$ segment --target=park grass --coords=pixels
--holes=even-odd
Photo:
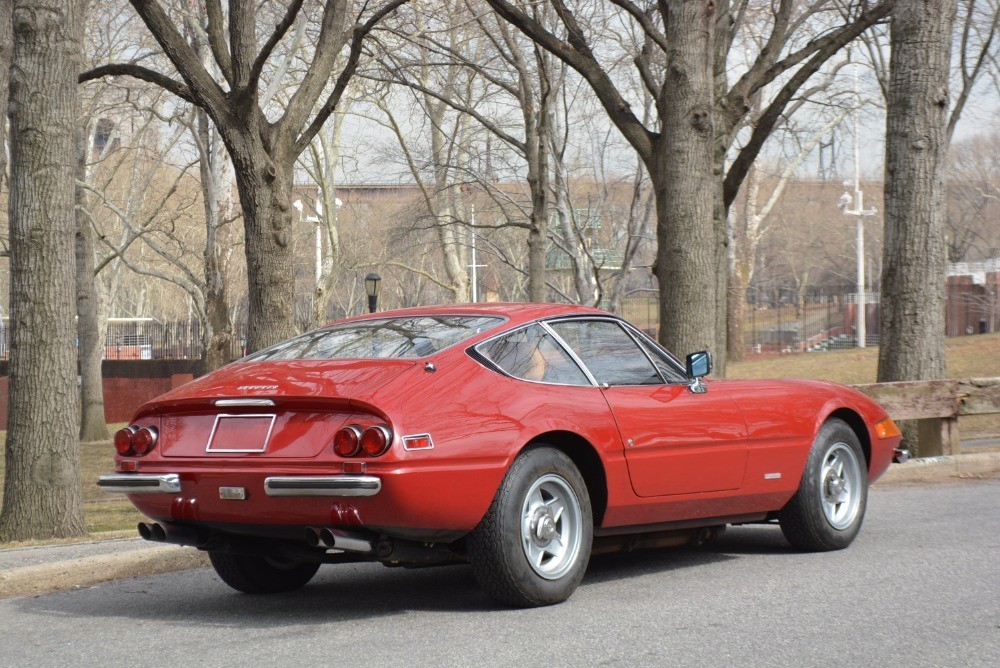
[[[867,348],[803,354],[799,353],[760,357],[729,365],[729,378],[797,377],[830,380],[846,384],[875,383],[878,348]],[[81,469],[84,521],[88,533],[115,536],[121,533],[104,533],[126,531],[133,535],[136,524],[144,518],[123,496],[104,493],[95,483],[101,474],[114,471],[114,448],[110,441],[81,444]],[[947,359],[948,377],[955,378],[1000,376],[1000,334],[951,338],[947,340]],[[963,417],[960,426],[963,436],[972,438],[1000,435],[1000,415]],[[0,431],[0,488],[3,482],[5,469],[4,454],[5,431]],[[108,425],[111,432],[124,425]]]

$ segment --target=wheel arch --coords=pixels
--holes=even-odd
[[[851,409],[846,407],[842,407],[831,412],[824,421],[834,418],[844,421],[855,433],[862,447],[866,464],[866,469],[870,470],[872,457],[872,446],[868,429],[863,418],[858,413]]]
[[[595,527],[601,525],[607,507],[608,493],[607,475],[600,456],[592,444],[580,435],[570,431],[556,430],[539,434],[523,447],[521,451],[535,445],[546,445],[559,450],[568,456],[576,466],[583,477],[588,489]]]

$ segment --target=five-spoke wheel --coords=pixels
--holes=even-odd
[[[844,421],[833,418],[824,423],[814,441],[807,460],[798,491],[779,514],[779,520],[786,539],[795,547],[806,550],[819,551],[845,548],[854,540],[862,523],[866,504],[868,479],[863,450],[856,434]]]
[[[578,469],[566,454],[553,448],[536,445],[528,448],[511,465],[485,517],[468,538],[469,558],[478,581],[488,596],[501,603],[521,607],[547,605],[566,600],[582,579],[589,559],[593,533],[592,509],[586,485]]]

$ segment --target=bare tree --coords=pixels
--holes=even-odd
[[[978,135],[967,140],[952,143],[949,148],[948,197],[948,212],[946,218],[946,238],[948,261],[953,262],[990,259],[1000,254],[1000,227],[996,223],[1000,215],[1000,133]]]
[[[11,71],[11,182],[9,208],[11,235],[11,325],[10,397],[6,454],[6,477],[0,523],[0,541],[84,534],[79,466],[78,415],[74,315],[75,163],[66,157],[75,155],[76,78],[81,66],[85,2],[69,0],[16,0],[13,7],[14,56]]]
[[[205,111],[220,132],[233,163],[243,214],[250,295],[248,345],[251,351],[276,343],[294,333],[293,303],[294,285],[291,236],[291,196],[293,164],[340,102],[341,97],[361,58],[364,39],[383,18],[407,0],[387,0],[372,12],[366,12],[367,2],[356,15],[351,0],[326,0],[312,62],[279,119],[270,121],[260,103],[261,75],[302,8],[303,0],[292,0],[277,25],[259,48],[257,42],[258,33],[256,3],[231,0],[228,6],[228,42],[221,0],[207,0],[205,32],[216,64],[225,81],[219,85],[158,0],[130,0],[135,9],[182,80],[177,79],[134,62],[103,65],[80,75],[81,82],[108,75],[126,75],[153,82]],[[333,71],[342,48],[350,49],[341,71]]]
[[[10,69],[13,53],[12,13],[13,5],[9,2],[1,2],[0,7],[0,191],[7,185],[7,139],[6,132]]]
[[[899,0],[893,13],[891,27],[891,52],[888,94],[885,182],[885,228],[880,317],[879,382],[944,378],[945,295],[944,200],[944,172],[948,139],[949,73],[955,1]]]
[[[657,200],[657,275],[660,287],[660,339],[678,353],[700,348],[716,348],[720,372],[725,370],[725,213],[764,143],[804,84],[831,55],[886,15],[894,2],[814,2],[805,6],[792,0],[769,3],[764,11],[771,13],[770,32],[756,58],[730,87],[727,82],[730,54],[751,2],[708,3],[697,0],[666,2],[611,0],[640,28],[645,38],[638,41],[633,60],[640,78],[656,101],[657,121],[652,127],[635,116],[629,100],[615,84],[595,48],[602,35],[588,34],[587,25],[561,0],[549,0],[559,18],[558,30],[551,29],[530,15],[520,3],[507,0],[488,0],[498,13],[579,72],[589,82],[609,116],[646,164]],[[749,100],[780,80],[779,90],[765,106],[751,131],[726,170],[727,157],[751,108]],[[811,21],[821,13],[843,17],[813,39],[799,44]]]

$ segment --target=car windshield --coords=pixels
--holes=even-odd
[[[428,356],[503,323],[503,318],[480,316],[411,316],[368,320],[338,324],[308,332],[247,357],[245,361],[302,360],[309,359],[369,358],[377,359],[396,358],[414,358]]]

